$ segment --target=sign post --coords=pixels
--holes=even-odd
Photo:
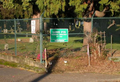
[[[68,29],[50,29],[50,42],[68,42]]]

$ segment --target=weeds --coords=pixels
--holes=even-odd
[[[8,66],[8,67],[21,68],[28,70],[31,70],[35,72],[40,73],[44,72],[45,70],[46,69],[42,68],[31,66],[24,64],[20,64],[12,62],[10,62],[0,59],[0,65]]]

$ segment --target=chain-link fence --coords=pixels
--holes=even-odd
[[[28,57],[36,58],[37,56],[40,52],[40,40],[38,39],[36,39],[36,37],[39,38],[39,34],[38,33],[34,33],[35,31],[35,25],[38,23],[35,21],[39,21],[39,19],[12,19],[10,20],[0,20],[0,51],[3,53],[11,54],[12,55],[16,55]],[[36,23],[34,24],[33,24],[33,28],[31,32],[31,23]]]
[[[71,18],[62,18],[56,19],[58,18],[51,18],[49,19],[47,18],[42,19],[44,20],[44,30],[43,35],[44,33],[43,42],[43,48],[47,48],[49,56],[50,56],[56,53],[60,55],[58,56],[70,56],[75,55],[74,53],[81,50],[83,43],[83,19]],[[66,36],[66,38],[69,40],[67,41],[65,40],[65,34]],[[68,30],[68,32],[64,31],[67,30]],[[67,37],[68,35],[68,39]],[[63,32],[65,33],[62,33]]]
[[[111,49],[116,50],[114,49],[119,50],[120,50],[120,18],[118,18],[112,17],[114,18],[110,17],[108,18],[94,18],[93,24],[94,28],[93,27],[93,32],[101,32],[101,33],[100,37],[101,35],[101,40],[104,41],[102,42],[106,44],[106,49]],[[105,34],[106,35],[102,34],[102,33],[103,31]]]
[[[92,36],[95,36],[95,33],[97,33],[97,39],[102,46],[106,49],[112,52],[114,52],[114,50],[120,50],[120,21],[119,23],[120,18],[111,17],[107,18],[106,17],[102,18],[97,18],[97,17],[95,18],[87,18],[89,19],[83,18],[61,18],[57,19],[53,18],[49,19],[45,18],[43,19],[44,21],[44,34],[43,43],[43,47],[48,49],[49,52],[49,50],[57,53],[61,56],[75,55],[76,52],[81,50],[83,47],[84,34],[85,28],[88,29],[89,32],[90,30],[89,28],[89,27],[93,27],[91,28],[92,34]],[[68,29],[69,41],[67,42],[50,42],[52,37],[51,34],[52,34],[50,30],[53,29],[64,29],[62,28],[66,29],[64,28]],[[55,36],[58,38],[61,36]],[[48,53],[51,55],[54,53]]]
[[[8,50],[8,46],[9,48],[10,51],[8,52],[12,54],[13,52],[14,54],[14,49],[15,43],[14,45],[15,40],[14,39],[15,37],[12,30],[14,30],[14,20],[0,20],[0,51]],[[8,44],[9,44],[10,45],[8,45]]]
[[[106,45],[106,49],[119,49],[120,51],[120,29],[119,31],[120,26],[120,22],[119,20],[120,18],[93,18],[93,20],[90,18],[86,19],[82,18],[41,18],[43,19],[39,18],[37,19],[14,19],[8,20],[10,19],[4,20],[0,20],[0,52],[3,53],[11,54],[16,55],[23,55],[21,56],[36,58],[37,56],[40,52],[40,45],[41,47],[43,52],[46,47],[47,51],[47,54],[50,56],[57,54],[58,54],[61,56],[68,56],[75,55],[75,52],[80,51],[83,46],[83,41],[84,35],[83,28],[85,23],[83,22],[85,21],[88,23],[92,23],[85,27],[87,28],[87,26],[89,30],[89,27],[93,26],[91,29],[93,33],[97,32],[101,32],[100,35],[101,37],[103,33],[103,37],[102,37],[99,38],[101,42],[105,44]],[[52,41],[51,42],[51,38],[53,38],[51,35],[51,29],[57,29],[59,32],[59,29],[65,29],[69,31],[64,33],[67,33],[63,35],[67,35],[68,36],[68,40],[67,41],[61,40],[63,36],[60,34],[58,34],[62,36],[55,36],[56,38],[54,39],[58,39],[60,40]],[[56,33],[55,31],[54,33]],[[57,38],[59,37],[61,38]]]

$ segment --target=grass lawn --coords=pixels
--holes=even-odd
[[[47,37],[47,40],[43,39],[43,48],[47,48],[47,50],[52,49],[69,49],[67,48],[72,49],[80,49],[83,45],[82,40],[83,42],[83,37],[69,37],[69,41],[67,42],[57,42],[59,43],[55,42],[50,42],[49,37]],[[17,36],[17,40],[19,38],[23,40],[20,42],[17,41],[17,53],[24,54],[29,53],[27,54],[32,54],[34,55],[39,53],[40,51],[40,41],[37,41],[33,43],[29,43],[29,38],[31,37],[26,37],[25,34],[23,38],[23,36]],[[3,50],[4,48],[5,40],[7,40],[6,41],[9,45],[9,51],[10,51],[14,52],[15,50],[15,44],[14,37],[9,38],[7,35],[8,39],[7,37],[6,39],[2,36],[0,38],[0,49]],[[113,37],[113,42],[112,47],[113,49],[117,49],[120,50],[120,38],[118,37]],[[110,37],[107,37],[106,40],[107,43],[106,46],[107,49],[111,49],[111,46]]]
[[[69,41],[67,42],[50,42],[45,45],[46,48],[47,46],[47,49],[51,49],[60,48],[73,48],[71,49],[81,48],[83,44],[82,43],[82,39],[84,38],[80,37],[69,37]]]
[[[106,44],[107,42],[106,47],[107,49],[111,49],[111,45],[113,49],[117,49],[120,50],[120,37],[118,36],[113,36],[112,39],[112,45],[111,42],[111,38],[110,37],[106,37]]]

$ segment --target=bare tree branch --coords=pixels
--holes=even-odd
[[[111,24],[106,28],[108,29],[115,24],[115,20],[113,20],[112,24]]]

